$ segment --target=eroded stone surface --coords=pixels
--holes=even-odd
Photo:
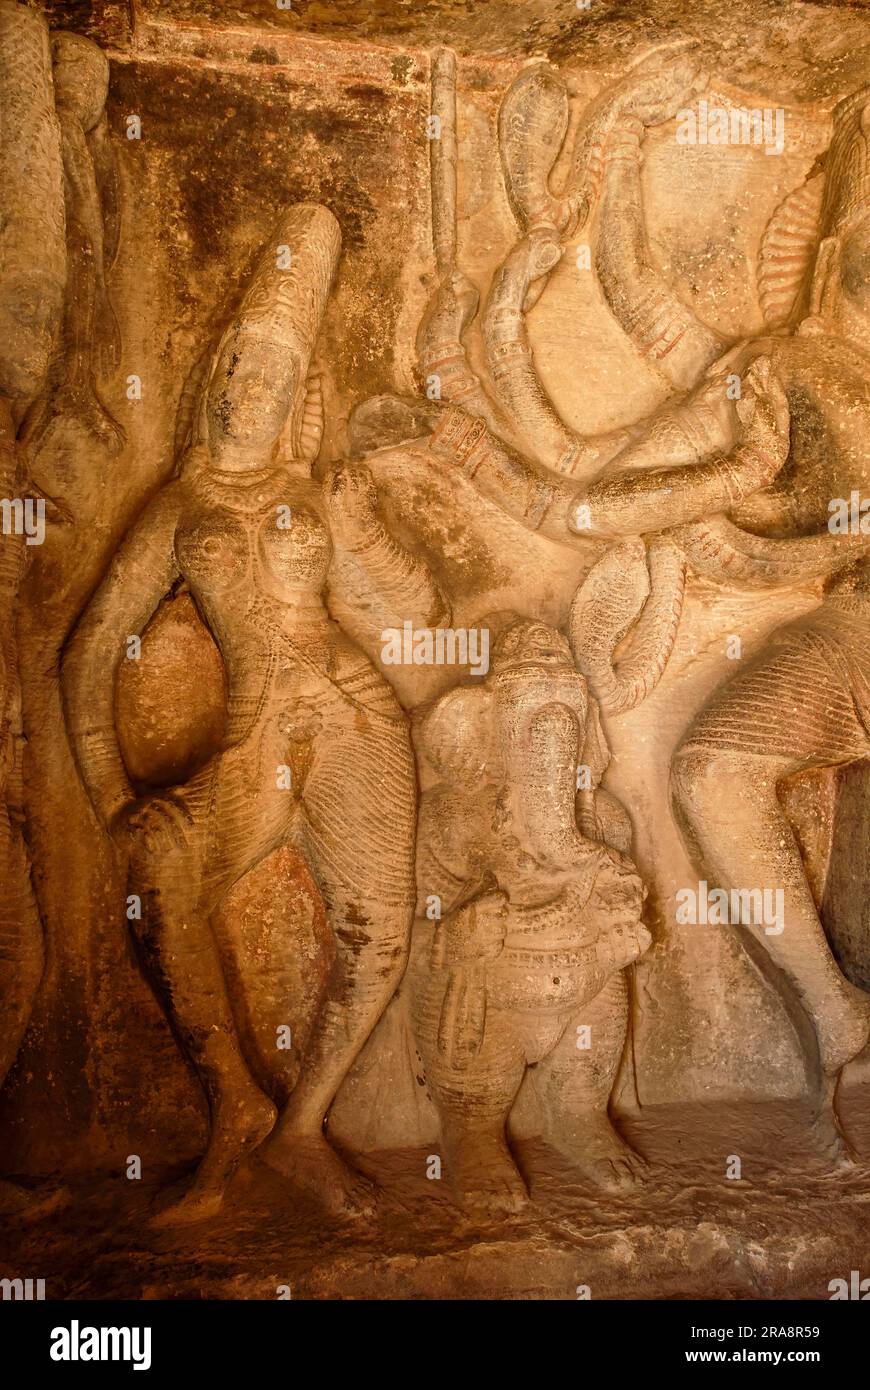
[[[3,1068],[1,1201],[16,1214],[15,1250],[39,1239],[65,1295],[264,1297],[284,1281],[301,1297],[572,1297],[587,1283],[598,1297],[826,1296],[829,1278],[860,1263],[868,1152],[866,826],[870,670],[866,656],[870,230],[866,14],[836,5],[537,4],[155,4],[33,10],[1,0],[0,102],[12,139],[0,182],[6,335],[0,387],[8,517],[3,523],[1,854],[9,884],[0,919]]]

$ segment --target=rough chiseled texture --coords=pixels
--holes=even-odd
[[[868,854],[870,527],[870,19],[857,7],[798,3],[506,3],[246,4],[22,5],[0,0],[0,501],[0,735],[0,1209],[12,1215],[3,1262],[40,1252],[57,1294],[270,1297],[273,1265],[305,1296],[574,1297],[827,1295],[828,1280],[858,1262],[870,1127]]]

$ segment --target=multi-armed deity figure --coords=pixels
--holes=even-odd
[[[0,217],[0,492],[3,511],[0,539],[0,885],[0,1085],[14,1059],[28,1019],[43,965],[42,938],[20,823],[20,734],[18,672],[15,633],[18,592],[26,556],[27,530],[35,543],[38,528],[28,526],[28,507],[33,506],[19,433],[24,416],[43,388],[62,318],[67,269],[64,230],[63,174],[58,123],[54,105],[48,30],[41,15],[5,0],[0,6]],[[13,1208],[25,1203],[25,1196],[5,1183],[0,1188],[0,1207]]]
[[[366,1182],[347,1167],[323,1137],[324,1119],[338,1088],[396,987],[405,965],[414,904],[415,770],[406,720],[387,682],[330,615],[330,606],[359,607],[361,590],[341,593],[341,574],[332,563],[336,549],[353,557],[380,625],[437,622],[443,601],[427,571],[393,541],[378,518],[373,480],[363,467],[337,466],[321,485],[310,476],[322,429],[319,386],[307,383],[309,363],[340,252],[340,230],[330,211],[302,203],[283,214],[215,351],[178,476],[161,489],[126,538],[76,632],[64,666],[69,723],[83,777],[109,833],[129,845],[129,890],[141,898],[141,921],[135,924],[140,951],[182,1046],[202,1082],[212,1112],[210,1142],[190,1191],[158,1219],[188,1221],[214,1213],[236,1164],[275,1126],[274,1108],[252,1080],[241,1052],[226,983],[209,920],[235,882],[279,845],[292,842],[302,851],[320,889],[335,937],[336,958],[297,1083],[265,1152],[269,1162],[337,1211],[360,1208],[367,1202]],[[184,785],[138,800],[122,761],[114,719],[114,684],[130,635],[141,633],[170,587],[183,579],[223,658],[230,694],[224,746]]]
[[[595,1184],[612,1189],[630,1182],[641,1164],[608,1119],[608,1103],[626,1039],[628,1004],[625,968],[642,954],[651,938],[640,922],[643,888],[626,853],[632,832],[624,811],[597,788],[605,761],[584,677],[576,671],[568,641],[552,628],[513,616],[495,643],[493,669],[482,684],[460,686],[440,698],[421,724],[418,745],[436,780],[422,795],[418,857],[418,888],[423,901],[437,901],[442,915],[412,970],[413,1015],[426,1081],[440,1117],[446,1174],[464,1205],[489,1210],[515,1210],[527,1200],[526,1187],[507,1146],[506,1125],[523,1082],[536,1090],[545,1137]],[[588,769],[588,783],[578,795],[599,835],[590,839],[578,829],[577,767]]]
[[[832,1095],[839,1071],[865,1045],[870,1027],[870,997],[846,983],[828,948],[794,838],[777,797],[781,778],[815,767],[832,766],[870,757],[870,559],[853,556],[870,551],[870,537],[859,528],[846,533],[828,530],[832,501],[867,495],[870,472],[870,87],[842,101],[834,113],[834,134],[823,173],[779,208],[768,234],[767,260],[778,259],[768,275],[781,291],[783,267],[793,275],[784,306],[768,301],[773,325],[796,323],[795,335],[742,345],[730,370],[740,371],[765,350],[793,406],[788,461],[771,487],[756,492],[730,514],[737,526],[748,528],[755,551],[741,578],[754,584],[775,583],[794,566],[808,575],[829,574],[820,608],[776,633],[749,668],[717,694],[687,733],[673,765],[675,802],[699,859],[721,882],[784,886],[786,927],[780,937],[764,936],[768,950],[793,987],[812,1025],[826,1091]],[[734,562],[727,548],[718,554],[700,526],[675,532],[692,565],[725,581]],[[795,215],[795,201],[806,205],[809,196],[815,201],[815,224]]]
[[[746,884],[784,890],[785,930],[776,936],[754,928],[806,1045],[809,1074],[819,1083],[821,1129],[835,1152],[842,1152],[828,1105],[840,1069],[864,1047],[870,1027],[870,1000],[843,977],[829,948],[776,788],[784,776],[869,755],[870,673],[867,656],[868,535],[831,533],[829,502],[867,488],[870,456],[861,422],[870,423],[870,93],[866,88],[838,104],[824,169],[777,209],[762,246],[758,289],[771,335],[731,347],[678,299],[647,249],[639,171],[642,130],[673,115],[705,83],[690,49],[644,61],[594,107],[564,196],[554,197],[547,182],[567,129],[567,94],[556,75],[539,66],[520,76],[501,109],[500,140],[508,193],[525,233],[495,277],[483,324],[491,392],[469,370],[460,336],[475,310],[476,295],[456,271],[444,276],[419,337],[425,371],[438,373],[451,406],[433,434],[432,452],[462,469],[481,492],[525,525],[555,539],[645,537],[616,547],[592,571],[574,604],[574,653],[605,708],[616,713],[645,698],[663,672],[678,624],[685,566],[721,582],[760,589],[828,578],[825,602],[809,617],[779,632],[747,671],[728,685],[693,726],[675,757],[673,787],[677,812],[697,861],[725,889]],[[639,427],[585,439],[562,422],[536,373],[523,316],[541,294],[567,232],[598,206],[596,266],[613,313],[666,385],[689,394]],[[735,374],[742,379],[741,399],[734,402],[724,387]],[[622,666],[612,664],[616,643],[629,635]]]

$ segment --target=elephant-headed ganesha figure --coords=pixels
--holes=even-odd
[[[440,1116],[446,1172],[462,1204],[485,1210],[516,1210],[527,1198],[527,1187],[508,1146],[506,1130],[513,1104],[524,1086],[533,1088],[544,1118],[544,1138],[602,1186],[630,1184],[643,1163],[617,1134],[608,1117],[608,1102],[623,1051],[629,1015],[625,969],[645,951],[651,939],[641,922],[644,889],[627,854],[631,828],[625,812],[599,785],[606,760],[596,714],[564,636],[541,623],[511,616],[495,644],[492,670],[482,683],[457,687],[439,699],[418,728],[424,782],[418,842],[418,886],[424,905],[438,904],[430,942],[415,956],[411,984],[414,1027],[430,1094]],[[536,1174],[527,1177],[534,1194]]]
[[[647,129],[673,118],[707,83],[696,52],[686,46],[676,53],[646,56],[590,107],[562,197],[553,195],[549,179],[568,126],[568,94],[558,75],[542,64],[521,73],[502,104],[498,134],[507,190],[523,234],[495,275],[481,322],[487,373],[475,376],[462,337],[474,322],[477,294],[454,267],[444,274],[420,330],[421,362],[449,402],[430,438],[433,457],[469,481],[483,498],[532,532],[583,553],[591,540],[618,542],[583,579],[572,617],[575,656],[607,715],[615,718],[647,698],[665,671],[679,627],[685,586],[766,593],[814,594],[819,606],[769,637],[760,652],[691,719],[672,759],[672,806],[694,866],[726,890],[747,884],[784,893],[785,929],[775,936],[752,924],[743,939],[781,993],[801,1043],[811,1090],[818,1101],[817,1135],[838,1163],[849,1158],[832,1104],[841,1070],[868,1044],[870,999],[842,973],[829,944],[780,795],[786,778],[868,758],[868,535],[863,526],[831,524],[854,495],[866,495],[870,465],[865,426],[870,417],[870,87],[843,97],[832,113],[830,147],[804,183],[775,208],[760,245],[757,292],[766,332],[740,341],[700,320],[651,251],[640,173]],[[662,404],[649,418],[599,434],[582,435],[559,415],[529,346],[525,317],[542,296],[578,218],[590,218],[596,274],[610,312],[662,389]],[[602,624],[616,642],[601,644]]]

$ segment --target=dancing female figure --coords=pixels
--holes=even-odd
[[[195,1220],[215,1213],[234,1168],[274,1128],[274,1107],[253,1082],[240,1050],[228,992],[209,920],[234,883],[282,843],[299,847],[321,891],[335,936],[336,958],[298,1082],[268,1144],[267,1160],[336,1211],[358,1210],[366,1201],[366,1184],[344,1164],[323,1136],[324,1119],[337,1090],[385,1007],[404,970],[414,903],[415,771],[406,720],[387,682],[331,617],[328,604],[343,597],[331,562],[336,546],[356,558],[369,609],[394,623],[436,621],[442,601],[427,571],[392,541],[378,518],[373,482],[365,468],[337,466],[322,485],[309,476],[321,429],[306,373],[341,247],[335,217],[318,205],[295,205],[281,219],[214,357],[194,432],[177,477],[162,487],[126,538],[74,635],[64,668],[68,715],[78,761],[95,806],[113,837],[129,841],[129,885],[141,898],[141,921],[134,923],[138,946],[177,1037],[204,1086],[212,1118],[209,1144],[190,1192],[157,1220]],[[124,768],[113,718],[114,684],[128,636],[141,633],[163,597],[177,580],[184,580],[223,657],[230,694],[224,747],[184,785],[138,800]]]

